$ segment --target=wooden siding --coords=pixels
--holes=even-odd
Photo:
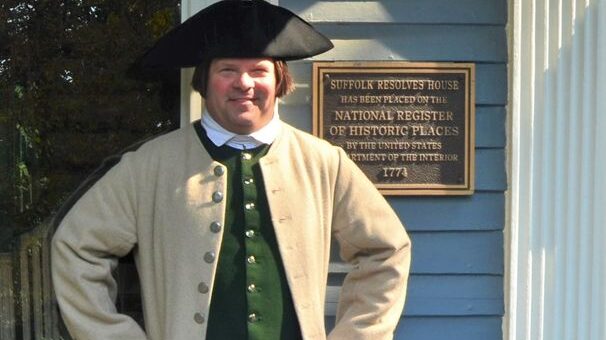
[[[0,340],[9,340],[16,339],[23,340],[70,339],[63,328],[52,287],[50,267],[50,242],[52,234],[52,230],[49,224],[43,223],[30,231],[17,237],[13,240],[11,252],[0,253]]]
[[[304,130],[311,131],[311,67],[313,60],[383,60],[461,62],[476,63],[476,194],[464,197],[388,197],[389,202],[405,223],[413,241],[413,260],[406,307],[395,338],[410,340],[439,340],[443,339],[488,340],[502,339],[502,320],[504,313],[504,254],[505,192],[508,187],[505,169],[507,82],[507,61],[506,0],[427,0],[339,1],[281,0],[279,4],[294,11],[313,24],[333,41],[335,49],[312,59],[290,63],[298,90],[281,101],[280,112],[282,119]],[[339,261],[335,246],[327,294],[327,328],[332,328],[340,284],[349,267]]]
[[[12,262],[13,258],[11,253],[0,253],[0,339],[15,339],[15,318],[14,301],[15,297],[13,283],[13,264]]]
[[[497,24],[502,25],[506,24],[506,1],[466,0],[426,0],[422,1],[400,0],[365,1],[318,1],[280,0],[279,4],[297,13],[305,19],[316,24],[324,22],[363,23],[403,23],[426,24]]]

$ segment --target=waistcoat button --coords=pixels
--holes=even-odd
[[[213,171],[214,171],[214,175],[218,177],[222,176],[225,172],[225,168],[219,165],[215,167]]]

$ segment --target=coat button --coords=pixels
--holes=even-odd
[[[242,159],[244,160],[248,160],[252,159],[252,155],[249,153],[242,153]]]
[[[209,292],[209,288],[207,284],[203,282],[201,282],[198,286],[198,291],[203,294],[207,294]]]
[[[250,313],[248,316],[248,321],[251,323],[257,322],[258,320],[258,315],[257,317],[256,313]]]
[[[244,179],[243,182],[245,185],[249,185],[253,183],[254,183],[254,179],[250,177],[248,177]]]
[[[251,202],[252,203],[246,203],[245,205],[245,209],[247,210],[251,210],[255,208],[255,204]]]
[[[217,165],[213,170],[215,176],[219,177],[225,174],[225,168],[221,166]]]
[[[223,193],[219,191],[217,191],[212,194],[212,198],[213,202],[218,203],[222,201],[223,199]]]
[[[194,316],[194,321],[199,324],[203,324],[205,321],[205,317],[200,313],[195,313]]]
[[[250,264],[254,264],[256,263],[256,259],[255,257],[251,255],[252,256],[248,256],[246,261]]]
[[[210,228],[211,232],[215,233],[219,233],[221,231],[222,227],[221,223],[217,221],[215,221],[210,224]]]
[[[204,257],[204,261],[208,263],[210,263],[214,262],[215,258],[215,253],[211,251],[205,253]]]
[[[253,238],[255,235],[255,231],[251,229],[250,229],[245,232],[245,236],[248,238]]]

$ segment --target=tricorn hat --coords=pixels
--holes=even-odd
[[[222,0],[205,8],[170,31],[139,59],[137,66],[144,69],[157,68],[194,67],[206,59],[220,57],[239,58],[271,57],[275,59],[292,60],[310,57],[330,50],[333,46],[330,40],[317,31],[308,23],[290,11],[262,0]]]

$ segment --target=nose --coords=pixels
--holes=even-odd
[[[253,87],[254,85],[254,80],[248,73],[244,72],[237,77],[234,86],[243,90],[247,90]]]

